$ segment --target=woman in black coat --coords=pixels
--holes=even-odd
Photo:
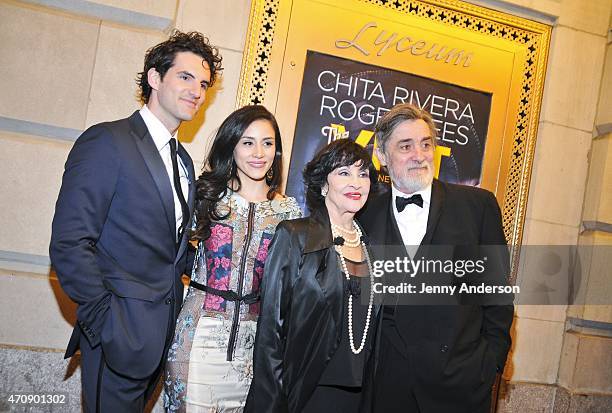
[[[373,276],[364,234],[353,217],[365,204],[371,187],[376,181],[376,173],[369,154],[360,145],[343,138],[324,147],[305,168],[304,175],[308,207],[312,212],[310,217],[280,222],[270,248],[263,279],[261,308],[254,351],[254,375],[244,412],[355,412],[359,410],[362,386],[375,328],[374,323],[378,307],[374,305],[370,285]]]

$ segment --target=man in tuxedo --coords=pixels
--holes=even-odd
[[[221,56],[200,33],[175,31],[168,40],[149,49],[145,57],[144,68],[137,80],[144,106],[127,118],[92,126],[78,138],[67,159],[52,226],[50,257],[63,289],[78,305],[77,320],[65,355],[70,358],[80,347],[83,403],[87,412],[138,412],[143,410],[161,372],[183,298],[182,274],[189,273],[193,258],[188,237],[195,196],[193,161],[177,139],[177,130],[182,121],[191,120],[204,102],[205,94],[221,69]]]
[[[511,341],[509,332],[513,317],[512,300],[486,302],[480,298],[467,304],[455,297],[447,297],[456,305],[442,305],[426,296],[419,297],[421,305],[409,305],[396,296],[385,301],[377,344],[377,355],[372,387],[374,412],[431,413],[484,413],[490,411],[491,391],[497,373],[503,370]],[[502,284],[506,282],[509,265],[499,206],[493,194],[483,189],[444,183],[434,179],[433,159],[436,142],[436,129],[430,114],[410,104],[399,104],[378,121],[375,131],[378,144],[377,154],[382,164],[387,167],[392,183],[392,190],[369,200],[361,219],[373,247],[384,245],[382,256],[376,258],[394,259],[400,245],[404,255],[416,259],[437,248],[455,258],[460,246],[483,248],[496,245],[491,252],[498,257],[487,264],[487,273]],[[449,279],[452,284],[459,280],[452,273]],[[413,253],[418,248],[418,257]]]

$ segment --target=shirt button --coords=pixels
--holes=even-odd
[[[440,349],[441,352],[444,353],[448,351],[448,346],[446,345],[442,345]]]

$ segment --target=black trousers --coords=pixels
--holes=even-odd
[[[373,385],[373,413],[421,413],[417,400],[412,390],[413,386],[413,377],[410,372],[413,367],[405,356],[398,351],[386,334],[382,334],[380,344],[380,359]]]
[[[143,379],[135,379],[124,376],[114,371],[106,364],[101,344],[92,349],[86,339],[81,339],[80,343],[81,353],[81,380],[84,412],[91,413],[103,413],[107,412],[122,413],[142,412],[148,399],[154,391],[161,373],[163,363],[160,359],[160,365],[150,377]]]
[[[466,400],[457,399],[453,402],[447,401],[445,392],[437,390],[438,395],[427,394],[430,399],[419,400],[414,391],[416,387],[414,376],[416,367],[412,358],[403,354],[397,349],[397,336],[392,335],[397,331],[388,329],[381,336],[381,347],[380,358],[373,384],[373,413],[490,413],[490,397],[476,406],[470,406],[467,400],[469,395],[465,395]],[[441,397],[437,401],[435,397]]]

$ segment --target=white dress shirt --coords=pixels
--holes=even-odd
[[[145,104],[139,112],[143,119],[165,166],[173,192],[174,202],[174,208],[176,223],[176,227],[175,236],[177,236],[177,232],[182,222],[182,207],[174,186],[173,170],[172,166],[171,151],[169,143],[171,139],[177,140],[177,133],[171,135],[167,128],[163,124],[150,110]],[[177,155],[178,166],[182,193],[186,201],[188,200],[188,191],[189,181],[187,171],[180,156]]]
[[[431,200],[431,184],[426,189],[410,194],[405,194],[392,185],[392,198],[393,212],[404,244],[407,248],[410,258],[414,256],[426,232],[429,213],[429,208]],[[398,212],[395,199],[398,195],[406,198],[419,193],[423,199],[423,207],[413,204],[408,204],[402,212]]]

